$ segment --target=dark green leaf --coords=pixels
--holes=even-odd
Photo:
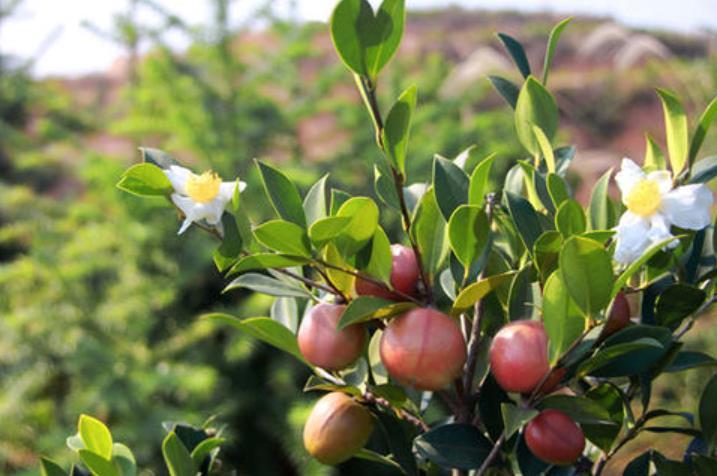
[[[570,295],[586,316],[597,316],[598,312],[605,308],[610,302],[613,283],[612,265],[610,257],[599,242],[574,235],[565,242],[560,253],[560,270],[565,284]]]
[[[692,172],[690,176],[689,183],[706,183],[716,177],[717,177],[717,156],[709,156],[695,163],[692,169]]]
[[[667,90],[657,89],[657,92],[662,102],[664,114],[665,126],[669,159],[672,169],[673,175],[677,176],[686,165],[688,154],[688,129],[687,118],[683,108],[676,96]]]
[[[586,393],[586,397],[592,400],[607,411],[612,424],[599,424],[583,423],[581,426],[587,438],[602,450],[606,452],[610,450],[623,425],[625,414],[624,401],[624,397],[618,387],[609,383],[605,383],[593,388]]]
[[[714,404],[717,402],[717,375],[713,375],[705,387],[700,398],[699,407],[699,420],[703,439],[707,445],[710,454],[714,452],[717,445],[717,405]]]
[[[706,354],[701,352],[689,351],[680,351],[675,358],[665,370],[667,372],[677,372],[703,366],[717,366],[717,360]]]
[[[170,476],[195,476],[196,470],[194,463],[188,450],[174,432],[170,432],[162,443],[162,451]]]
[[[626,467],[623,473],[623,476],[648,476],[650,467],[651,456],[652,450],[648,450],[650,451],[646,451],[639,456],[633,459]]]
[[[520,91],[519,87],[512,82],[502,77],[498,76],[489,75],[488,78],[491,83],[498,92],[511,107],[513,109],[515,109]]]
[[[598,352],[593,357],[581,364],[577,372],[579,375],[595,374],[596,370],[601,370],[608,365],[619,358],[625,361],[627,356],[632,360],[631,364],[636,364],[640,365],[640,371],[636,371],[632,366],[623,368],[619,365],[612,365],[609,375],[605,375],[604,370],[600,375],[610,376],[631,375],[642,373],[643,367],[645,372],[649,366],[656,362],[659,357],[663,352],[663,348],[659,341],[649,337],[644,337],[630,342],[620,343],[606,347]],[[645,365],[638,363],[636,357],[640,356],[638,352],[646,349],[653,351],[644,359]]]
[[[509,192],[505,192],[505,197],[510,215],[515,226],[524,245],[529,252],[532,252],[534,244],[543,231],[537,213],[529,201],[519,195]]]
[[[390,317],[407,311],[416,305],[410,302],[396,302],[372,296],[359,296],[349,302],[338,324],[339,331],[350,325],[374,319],[381,319]]]
[[[400,210],[400,203],[393,178],[386,173],[381,172],[380,168],[375,165],[374,168],[374,188],[379,198],[387,205],[396,210]]]
[[[233,215],[224,212],[222,219],[224,234],[221,245],[214,251],[213,256],[214,263],[219,271],[223,272],[238,259],[243,248],[243,241],[238,229],[236,220]]]
[[[637,271],[664,247],[675,239],[673,236],[653,245],[645,251],[641,257],[631,263],[618,277],[615,281],[612,291],[612,297],[614,297]]]
[[[611,229],[615,224],[615,214],[608,193],[612,169],[610,169],[599,179],[595,186],[591,195],[590,204],[588,209],[591,227],[592,230],[604,230]]]
[[[365,265],[359,266],[359,269],[376,278],[385,283],[390,283],[392,268],[392,254],[390,242],[386,234],[380,226],[377,226],[373,237],[370,243],[362,251],[362,255],[364,251],[368,253],[368,259]]]
[[[294,223],[306,229],[306,219],[301,198],[298,190],[294,184],[281,172],[277,169],[257,160],[257,163],[265,190],[277,214],[283,219]]]
[[[577,396],[561,395],[557,394],[546,397],[540,401],[539,405],[541,409],[545,409],[549,408],[561,410],[578,423],[603,424],[611,424],[613,423],[610,417],[610,413],[598,403],[590,398]]]
[[[173,188],[171,183],[163,171],[158,167],[150,163],[143,163],[134,165],[124,172],[116,187],[122,190],[140,196],[166,196],[173,192]]]
[[[519,272],[514,275],[510,286],[508,298],[508,319],[511,321],[530,318],[534,310],[533,302],[532,283],[534,280],[534,269],[532,263],[527,263]]]
[[[532,408],[528,408],[507,403],[501,403],[501,412],[503,420],[505,437],[508,439],[525,424],[530,421],[533,417],[537,416],[539,412]]]
[[[392,164],[401,174],[405,174],[405,162],[409,138],[411,120],[416,104],[417,89],[414,85],[403,92],[396,101],[387,115],[383,132],[383,140],[387,156]]]
[[[276,296],[281,296],[305,298],[312,296],[305,288],[298,285],[292,285],[274,278],[262,274],[252,273],[247,273],[235,279],[226,286],[223,292],[227,292],[234,289],[240,288],[244,288],[261,293]]]
[[[562,248],[563,240],[559,232],[552,230],[545,232],[535,241],[533,253],[535,264],[541,275],[541,281],[545,282],[554,270],[557,269],[560,249]]]
[[[698,310],[707,297],[704,291],[696,287],[679,283],[669,287],[658,296],[656,303],[655,316],[658,323],[663,326],[676,329],[684,319]]]
[[[548,42],[544,59],[543,70],[543,83],[547,86],[549,71],[552,63],[553,55],[559,39],[564,29],[573,18],[566,18],[557,24],[551,31]]]
[[[436,156],[434,160],[433,169],[433,180],[436,200],[441,211],[446,221],[449,221],[451,215],[457,207],[466,203],[468,198],[469,180],[465,172],[451,161],[442,157]]]
[[[541,150],[534,133],[533,126],[537,126],[544,132],[547,139],[551,141],[557,130],[559,117],[557,105],[552,95],[531,75],[525,82],[520,92],[515,109],[515,125],[518,137],[522,145],[534,156],[539,154]]]
[[[58,465],[52,461],[46,458],[42,457],[40,459],[40,472],[41,476],[67,476],[67,472]]]
[[[456,423],[438,426],[414,439],[414,447],[419,455],[444,468],[457,468],[467,470],[479,468],[490,452],[492,445],[474,425]]]
[[[524,78],[528,78],[531,73],[531,71],[529,63],[523,47],[519,42],[509,35],[504,33],[498,33],[497,35],[520,71]]]
[[[206,458],[210,456],[211,452],[217,448],[218,448],[225,442],[224,438],[215,437],[211,437],[206,439],[201,442],[193,449],[191,453],[191,457],[193,462],[196,467],[200,467]]]
[[[158,149],[146,147],[139,147],[142,157],[143,162],[152,164],[162,169],[167,169],[173,165],[182,165],[173,159],[172,159],[170,155],[163,151]]]

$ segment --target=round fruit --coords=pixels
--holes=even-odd
[[[581,428],[566,414],[558,410],[550,409],[543,411],[527,424],[524,433],[525,441],[528,447],[535,456],[547,463],[558,465],[568,465],[574,463],[581,455],[585,446],[585,439]]]
[[[420,273],[414,249],[398,244],[391,245],[392,261],[391,278],[390,276],[391,285],[395,290],[408,295],[414,295],[416,291],[416,286],[420,277]],[[355,285],[357,295],[374,296],[394,300],[401,300],[400,296],[378,285],[357,277]]]
[[[550,369],[548,358],[548,339],[542,322],[525,320],[510,323],[506,325],[495,335],[490,350],[490,360],[492,372],[498,384],[506,391],[526,393],[532,392]]]
[[[624,293],[620,291],[615,297],[607,320],[603,329],[601,337],[606,337],[613,334],[627,326],[630,322],[630,317],[631,311],[629,303]]]
[[[334,465],[347,460],[362,448],[368,440],[373,428],[373,419],[369,411],[364,407],[342,392],[332,392],[322,397],[313,408],[304,427],[303,437],[305,449],[315,458],[323,464]]]
[[[310,310],[301,322],[297,335],[300,352],[309,363],[327,370],[339,370],[345,368],[354,362],[362,353],[366,337],[366,329],[360,324],[351,325],[341,330],[337,330],[337,326],[346,306],[333,304],[321,303]]]
[[[381,359],[389,374],[401,383],[423,390],[439,390],[447,385],[460,374],[466,359],[466,343],[459,327],[455,321],[445,314],[430,308],[415,308],[392,320],[383,332],[380,344],[380,353]]]

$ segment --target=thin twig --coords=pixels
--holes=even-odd
[[[497,457],[502,446],[505,441],[505,433],[502,433],[498,440],[495,443],[493,447],[483,463],[474,476],[482,476],[486,473],[490,466]]]
[[[329,287],[333,289],[340,298],[343,303],[348,302],[348,298],[333,282],[330,278],[326,272],[320,268],[316,267],[317,273],[322,277]]]

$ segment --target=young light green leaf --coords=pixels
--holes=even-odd
[[[390,282],[392,269],[392,254],[390,242],[386,234],[380,226],[377,226],[373,237],[371,241],[371,245],[365,248],[369,255],[368,261],[365,266],[361,266],[360,269],[370,275],[386,283]]]
[[[515,125],[517,134],[521,144],[533,155],[540,154],[540,147],[535,137],[533,126],[538,126],[544,133],[548,140],[552,140],[557,130],[558,122],[558,108],[553,96],[538,80],[530,75],[522,86],[515,108]]]
[[[688,127],[686,114],[680,102],[674,94],[666,90],[657,89],[657,92],[662,102],[664,114],[667,143],[669,158],[674,177],[678,175],[686,165],[688,154]]]
[[[650,134],[646,132],[645,136],[646,144],[643,169],[651,171],[664,170],[667,168],[666,160],[660,147],[654,140]]]
[[[164,440],[162,446],[162,451],[170,476],[196,476],[196,468],[189,452],[176,434],[172,430]]]
[[[275,269],[287,268],[302,265],[308,262],[307,258],[295,256],[270,253],[256,253],[242,258],[233,266],[227,274],[228,276],[252,270]]]
[[[93,417],[84,414],[80,416],[78,423],[78,432],[83,442],[86,449],[108,460],[111,460],[113,442],[111,433],[104,423]]]
[[[387,156],[391,163],[401,174],[405,174],[405,163],[410,131],[411,118],[416,105],[417,90],[415,86],[411,86],[402,93],[392,107],[387,116],[382,134],[383,141]]]
[[[556,228],[565,239],[573,235],[584,233],[587,226],[585,214],[580,204],[576,200],[568,199],[561,204],[556,213],[555,218],[555,222]]]
[[[578,236],[571,236],[564,244],[559,256],[560,270],[563,282],[572,298],[586,316],[595,318],[600,310],[604,309],[609,304],[614,280],[611,261],[610,257],[601,244],[593,240]]]
[[[338,324],[338,329],[341,330],[350,325],[374,319],[382,319],[394,316],[405,312],[416,306],[413,302],[397,302],[372,296],[360,296],[350,301],[343,313]]]
[[[214,450],[219,447],[225,442],[225,438],[216,437],[212,437],[206,439],[202,441],[193,449],[191,453],[191,457],[193,462],[196,467],[200,467],[204,461],[210,454]]]
[[[549,140],[541,128],[536,125],[532,125],[532,129],[540,151],[546,163],[547,169],[549,173],[554,173],[556,169],[555,158],[553,150]]]
[[[585,330],[586,320],[577,305],[571,297],[563,280],[561,272],[554,272],[548,279],[544,287],[543,308],[543,322],[549,338],[549,357],[551,364],[555,364],[561,356]]]
[[[454,210],[459,206],[466,203],[468,198],[469,180],[465,172],[451,161],[436,155],[433,164],[433,179],[436,201],[446,221],[448,221]]]
[[[558,209],[562,203],[570,198],[567,184],[563,178],[558,175],[553,173],[548,173],[546,180],[546,185],[555,209]]]
[[[130,193],[140,196],[167,196],[172,193],[173,188],[171,183],[163,171],[158,167],[150,163],[135,164],[123,173],[120,180],[117,184],[117,188]]]
[[[573,18],[566,18],[560,22],[551,30],[544,59],[543,70],[543,84],[547,85],[549,72],[557,43],[564,29]]]
[[[382,335],[382,330],[378,329],[372,336],[369,343],[367,353],[369,364],[374,382],[378,385],[387,384],[389,380],[388,372],[382,362],[380,355],[380,343]]]
[[[489,75],[488,78],[491,83],[505,101],[509,104],[512,109],[515,109],[520,91],[519,87],[512,82],[502,77],[498,76]]]
[[[518,41],[509,35],[504,33],[498,33],[497,36],[503,44],[523,76],[524,78],[528,78],[530,76],[531,72],[530,66],[523,47]]]
[[[715,96],[706,108],[698,121],[698,125],[691,140],[690,145],[688,160],[690,166],[695,163],[696,158],[708,131],[717,114],[717,98]]]
[[[490,191],[489,187],[490,181],[490,175],[495,158],[495,154],[492,153],[480,162],[474,169],[470,177],[469,183],[468,200],[468,204],[472,205],[483,206],[485,199],[485,195]]]
[[[272,220],[255,227],[254,234],[257,240],[266,247],[278,252],[296,256],[311,257],[311,247],[309,239],[304,228],[296,224],[289,221],[279,220]]]
[[[590,203],[588,210],[592,230],[604,230],[611,229],[615,224],[615,214],[608,193],[612,169],[610,169],[598,180],[592,193]]]
[[[458,259],[465,268],[468,268],[478,257],[482,255],[489,241],[490,229],[490,224],[487,216],[483,209],[479,207],[471,205],[460,205],[453,213],[450,218],[448,225],[448,235],[451,248]]]
[[[306,228],[306,218],[304,212],[302,201],[297,188],[281,171],[262,162],[256,161],[257,165],[259,169],[263,184],[268,197],[279,217],[285,220],[293,222],[303,228]]]
[[[448,245],[446,225],[438,206],[433,188],[430,188],[422,197],[418,205],[410,231],[420,251],[425,272],[432,276],[440,267],[448,252]]]
[[[326,183],[329,176],[327,173],[311,187],[304,198],[303,205],[304,213],[306,217],[307,224],[311,225],[317,221],[326,217],[327,215],[327,206]]]
[[[333,216],[320,219],[313,223],[309,229],[309,236],[312,242],[317,248],[321,248],[327,243],[340,235],[341,233],[351,221],[351,217],[345,216]]]
[[[510,281],[516,271],[511,271],[500,274],[494,275],[475,282],[461,290],[453,304],[451,315],[456,316],[470,308],[481,299],[500,286]]]
[[[78,451],[79,457],[84,464],[91,472],[95,476],[121,476],[117,468],[110,459],[105,458],[89,450],[83,449]]]
[[[344,202],[335,214],[340,217],[346,217],[351,218],[349,222],[335,241],[338,250],[345,256],[352,256],[364,246],[373,236],[378,225],[379,210],[377,205],[371,199],[364,197],[353,197]]]

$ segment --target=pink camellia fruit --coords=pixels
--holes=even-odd
[[[339,370],[347,367],[357,360],[363,350],[366,338],[366,331],[362,324],[351,325],[339,331],[337,326],[346,306],[334,304],[322,303],[311,309],[303,319],[299,328],[297,338],[300,351],[306,360],[313,365],[329,370]]]
[[[548,338],[542,322],[524,320],[512,322],[506,325],[495,335],[490,350],[490,362],[493,375],[500,387],[509,392],[515,392],[528,393],[533,391],[550,369],[548,358]]]
[[[629,303],[624,293],[620,291],[615,297],[608,317],[601,334],[602,339],[603,338],[607,337],[626,327],[630,322],[630,317],[631,311]]]
[[[543,411],[527,424],[524,433],[525,441],[528,447],[535,456],[545,462],[556,465],[571,465],[581,456],[585,446],[585,438],[582,430],[567,414],[555,409],[548,409]]]
[[[416,292],[416,286],[420,277],[420,273],[414,249],[398,244],[391,245],[392,261],[391,278],[390,276],[391,285],[395,290],[407,295],[413,296]],[[374,296],[392,300],[401,300],[400,296],[379,285],[357,277],[355,284],[356,294],[364,296]]]
[[[342,462],[350,458],[364,446],[370,437],[373,427],[373,418],[367,409],[346,394],[339,392],[332,392],[322,397],[315,405],[304,427],[303,438],[305,447],[310,454],[323,464],[334,465]]]
[[[443,313],[431,308],[415,308],[392,320],[383,332],[380,344],[380,354],[382,362],[391,376],[401,383],[423,390],[439,390],[447,385],[460,374],[466,360],[466,343],[459,327],[455,320]]]

